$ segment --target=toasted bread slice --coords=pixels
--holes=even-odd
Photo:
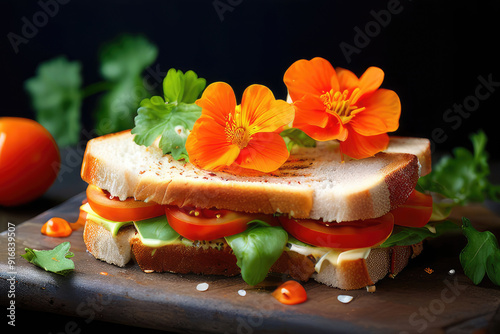
[[[227,173],[201,170],[188,163],[174,160],[170,155],[163,155],[161,150],[154,146],[146,147],[135,144],[130,130],[91,139],[85,151],[81,173],[83,180],[108,191],[123,200],[129,196],[139,200],[182,206],[186,205],[209,208],[227,209],[237,211],[267,213],[285,213],[297,218],[310,218],[328,221],[348,221],[379,217],[405,202],[422,172],[427,173],[430,169],[430,145],[427,139],[394,137],[391,141],[388,150],[373,157],[360,160],[347,159],[342,163],[336,142],[320,143],[315,148],[299,148],[293,151],[287,162],[274,173],[244,177]]]

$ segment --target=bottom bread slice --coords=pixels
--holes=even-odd
[[[97,259],[122,267],[133,259],[144,272],[170,272],[182,274],[192,273],[196,274],[234,276],[240,274],[240,268],[236,265],[237,260],[228,244],[222,239],[214,241],[198,241],[189,243],[167,245],[155,248],[144,245],[132,225],[122,228],[114,238],[111,233],[99,224],[87,219],[84,230],[84,241],[89,252]],[[345,290],[351,290],[372,286],[378,281],[388,275],[393,277],[397,274],[407,265],[410,258],[420,254],[422,244],[410,246],[397,246],[386,248],[373,248],[366,259],[345,260],[335,265],[329,262],[323,264],[319,273],[315,270],[316,261],[314,257],[300,254],[292,250],[285,251],[271,268],[269,272],[282,274],[301,281],[306,281],[312,278],[319,282],[329,286]]]

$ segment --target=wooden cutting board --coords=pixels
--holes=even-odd
[[[304,284],[309,300],[302,304],[290,306],[281,304],[270,295],[272,288],[282,281],[284,277],[271,277],[263,283],[269,287],[250,288],[240,277],[227,278],[163,273],[144,274],[134,263],[121,268],[96,260],[86,250],[82,237],[82,230],[77,230],[68,238],[52,238],[41,235],[40,228],[51,217],[62,217],[76,222],[79,206],[86,195],[82,193],[59,206],[15,227],[15,239],[16,255],[14,268],[8,268],[7,232],[1,233],[0,285],[2,305],[9,305],[8,291],[10,287],[8,278],[15,276],[15,304],[17,308],[61,314],[81,318],[81,325],[97,320],[133,326],[173,331],[227,333],[283,332],[292,333],[314,332],[379,333],[442,333],[462,333],[497,326],[499,314],[495,315],[500,304],[500,289],[491,284],[487,278],[477,287],[464,275],[457,257],[466,241],[459,231],[427,242],[423,253],[411,262],[407,268],[394,279],[387,278],[377,283],[375,294],[365,290],[345,291],[330,288],[312,281]],[[64,241],[70,241],[76,270],[66,277],[47,272],[29,263],[20,257],[26,247],[37,249],[50,249]],[[467,216],[478,229],[488,228],[498,234],[500,230],[500,218],[482,206],[462,208],[454,217]],[[336,298],[342,294],[353,296],[353,300],[347,304],[340,303]],[[203,282],[210,284],[206,292],[197,291],[196,286]],[[245,297],[238,294],[240,289],[247,290]],[[454,275],[448,274],[451,269],[456,270]],[[434,269],[430,275],[425,268]]]

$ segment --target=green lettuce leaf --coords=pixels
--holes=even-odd
[[[75,269],[74,262],[69,259],[75,255],[69,251],[71,244],[68,242],[64,242],[50,250],[37,250],[29,248],[25,248],[26,253],[20,255],[31,263],[50,272],[65,276]]]
[[[445,221],[434,225],[429,224],[423,227],[418,228],[416,227],[411,227],[395,226],[395,227],[391,235],[385,242],[380,245],[381,248],[396,246],[407,246],[415,244],[420,242],[428,238],[433,238],[441,235],[449,231],[458,230],[458,226],[450,221]],[[434,232],[430,230],[436,230]]]
[[[78,143],[81,129],[80,110],[83,99],[81,89],[82,80],[81,75],[81,64],[77,61],[69,61],[64,57],[60,57],[41,63],[37,69],[36,76],[29,79],[25,82],[25,88],[30,95],[32,106],[36,115],[36,120],[50,132],[60,147],[64,147]]]
[[[164,98],[157,96],[142,100],[135,119],[135,126],[131,132],[136,135],[133,140],[138,144],[148,146],[152,144],[158,136],[161,136],[159,146],[162,150],[164,154],[171,154],[174,159],[189,161],[189,157],[185,148],[185,142],[196,121],[201,115],[201,108],[194,103],[205,87],[206,83],[205,79],[199,78],[194,72],[189,71],[184,74],[180,70],[170,69],[168,72],[163,84],[164,92]]]
[[[479,232],[473,227],[468,219],[464,217],[462,220],[462,230],[468,241],[467,246],[460,252],[460,262],[466,275],[477,285],[481,282],[486,274],[495,285],[500,285],[500,251],[498,242],[495,236],[490,231]]]
[[[97,125],[96,130],[99,135],[110,133],[132,128],[134,125],[134,116],[141,100],[147,97],[149,93],[144,86],[141,73],[156,60],[158,52],[157,47],[142,36],[123,35],[104,45],[100,51],[101,74],[108,82],[108,91],[100,98],[96,112]]]
[[[250,285],[255,285],[261,282],[267,275],[271,267],[281,255],[287,243],[288,235],[284,229],[278,226],[271,226],[265,222],[256,220],[249,223],[249,228],[244,232],[231,236],[225,238],[232,249],[237,259],[237,265],[240,267],[243,280]]]
[[[161,216],[139,221],[135,221],[134,224],[138,232],[143,243],[151,247],[160,247],[164,245],[168,244],[180,238],[180,236],[169,224],[166,216]]]

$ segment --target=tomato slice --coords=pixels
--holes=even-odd
[[[270,215],[252,214],[237,212],[228,210],[206,209],[202,209],[191,207],[186,207],[180,208],[176,206],[166,206],[165,213],[170,226],[178,233],[182,236],[191,240],[212,240],[240,233],[246,230],[249,222],[257,219],[262,220],[272,225],[278,224],[274,217]]]
[[[274,292],[273,290],[272,296],[276,298],[280,302],[287,305],[292,305],[302,303],[307,300],[307,294],[303,286],[299,283],[295,281],[291,280],[285,282],[278,287]]]
[[[384,241],[392,232],[394,221],[392,214],[389,213],[379,218],[338,223],[334,222],[327,224],[319,220],[307,219],[295,219],[284,216],[279,217],[280,222],[284,229],[298,240],[315,246],[345,249],[350,249],[370,247],[378,244]]]
[[[93,211],[102,217],[114,221],[122,222],[129,221],[135,221],[142,220],[164,215],[164,206],[159,204],[150,202],[148,203],[129,198],[121,202],[117,197],[110,197],[109,193],[104,191],[98,187],[90,184],[87,188],[86,193],[88,202]]]
[[[399,207],[391,211],[394,217],[394,224],[402,226],[413,227],[423,227],[428,223],[433,211],[433,203],[432,196],[422,193],[416,190],[414,190],[410,195],[407,201]]]

